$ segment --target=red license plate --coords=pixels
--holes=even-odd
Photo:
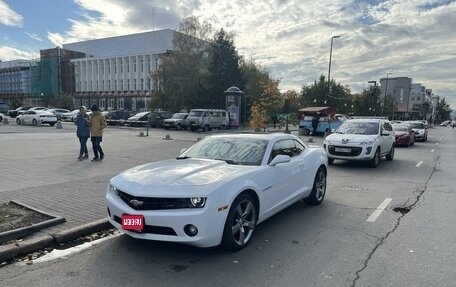
[[[128,215],[124,214],[123,216],[122,214],[122,229],[128,230],[132,230],[141,231],[144,227],[144,217],[141,215]]]

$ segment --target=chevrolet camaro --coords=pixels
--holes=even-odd
[[[245,247],[252,239],[256,225],[303,198],[307,204],[316,205],[321,204],[325,196],[328,159],[325,152],[321,147],[309,146],[294,135],[276,133],[274,134],[229,134],[209,136],[199,141],[176,158],[137,166],[123,172],[111,179],[106,192],[108,219],[116,228],[135,238],[182,243],[203,247],[221,246],[229,250],[239,250]]]

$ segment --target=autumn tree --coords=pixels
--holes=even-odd
[[[273,80],[271,79],[266,82],[261,84],[263,91],[259,100],[259,101],[254,102],[250,110],[250,119],[249,124],[254,128],[259,128],[264,127],[270,117],[275,114],[282,109],[284,100],[280,93],[278,86],[280,82],[279,80]]]

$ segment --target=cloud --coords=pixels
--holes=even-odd
[[[0,59],[12,60],[15,59],[31,59],[33,55],[33,53],[31,52],[27,52],[16,49],[11,47],[5,46],[0,46]]]
[[[37,34],[26,31],[25,30],[25,34],[31,38],[41,42],[42,40],[42,38],[37,35]]]
[[[14,11],[2,0],[0,0],[0,16],[1,14],[0,20],[0,24],[2,24],[8,26],[15,26],[22,27],[23,21],[23,17],[19,14]]]
[[[386,73],[392,72],[394,77],[407,76],[440,94],[456,107],[456,82],[454,78],[454,68],[456,60],[456,39],[453,35],[456,24],[456,1],[444,0],[409,0],[405,1],[389,0],[327,0],[313,1],[291,0],[286,1],[276,0],[254,1],[238,0],[224,1],[196,0],[154,1],[100,0],[76,0],[77,5],[82,9],[82,19],[68,19],[72,24],[70,29],[62,32],[50,31],[47,38],[57,45],[84,40],[101,38],[166,28],[176,29],[184,17],[195,16],[208,21],[217,29],[223,28],[236,34],[235,47],[247,58],[253,58],[259,64],[267,68],[273,76],[281,79],[281,90],[294,89],[299,91],[303,85],[311,83],[322,74],[327,76],[329,60],[330,40],[333,35],[341,35],[333,43],[333,55],[331,69],[331,78],[344,85],[349,85],[353,92],[361,92],[368,81],[386,77]]]

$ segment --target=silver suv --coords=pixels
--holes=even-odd
[[[327,154],[329,163],[332,164],[335,159],[362,161],[368,161],[372,167],[377,167],[382,156],[386,156],[386,160],[393,160],[395,148],[395,137],[394,132],[390,123],[386,118],[361,118],[359,119],[351,119],[346,121],[336,129],[336,132],[326,137],[323,143],[324,148]]]

